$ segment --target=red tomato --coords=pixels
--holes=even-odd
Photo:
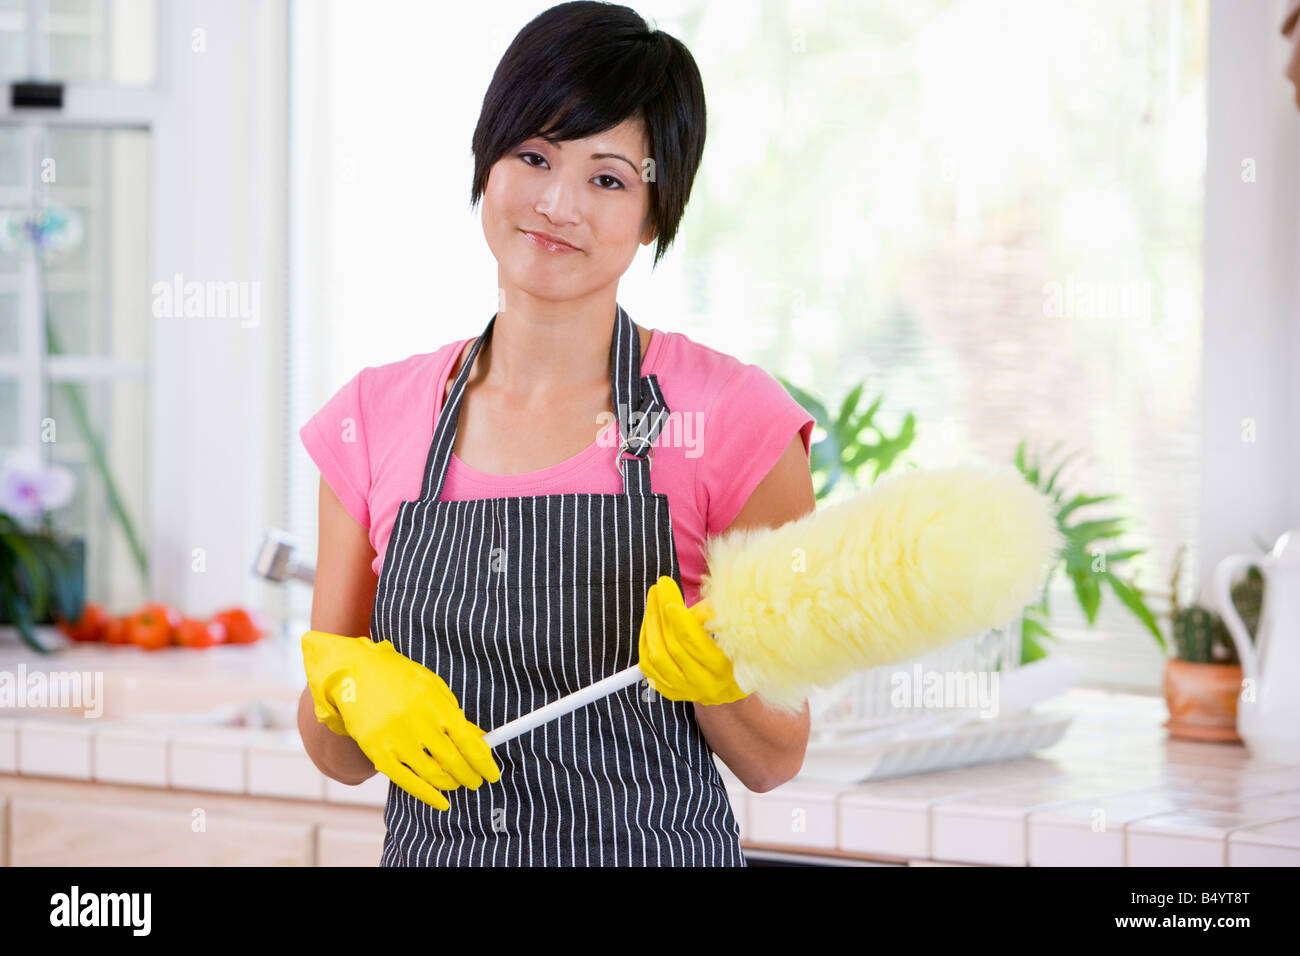
[[[128,618],[122,617],[113,617],[106,626],[103,639],[104,643],[120,645],[129,644]]]
[[[190,647],[209,647],[225,643],[227,638],[225,624],[215,619],[206,621],[195,618],[184,618],[177,630],[176,643],[181,646]]]
[[[217,620],[225,625],[228,644],[246,644],[253,643],[264,637],[267,631],[266,618],[259,612],[250,612],[238,606],[223,611],[213,616],[213,620]]]
[[[158,603],[143,606],[127,619],[128,641],[147,650],[157,650],[168,646],[173,643],[175,632],[181,622],[181,615],[172,607]]]
[[[87,603],[83,606],[81,618],[73,624],[62,618],[55,617],[59,628],[71,641],[96,642],[104,639],[106,628],[113,618],[103,606],[95,603]]]

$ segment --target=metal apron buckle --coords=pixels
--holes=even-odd
[[[616,459],[621,476],[626,479],[626,469],[625,464],[627,460],[623,456],[626,452],[639,457],[647,457],[652,468],[654,457],[654,446],[645,436],[629,436],[622,439],[617,450]],[[646,449],[643,454],[631,450],[629,446],[631,442],[637,442]]]

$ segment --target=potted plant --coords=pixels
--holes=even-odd
[[[75,621],[80,618],[84,601],[84,542],[54,534],[48,512],[71,501],[75,480],[70,470],[59,466],[46,466],[32,451],[20,449],[9,454],[0,473],[0,621],[14,626],[25,643],[42,652],[50,650],[38,636],[35,625],[53,623],[57,617]]]
[[[1066,499],[1058,482],[1069,455],[1047,477],[1036,456],[1030,462],[1023,439],[1018,445],[1014,462],[1026,481],[1057,502],[1057,523],[1067,541],[1062,564],[1090,626],[1095,623],[1104,587],[1109,588],[1152,635],[1163,650],[1168,648],[1158,623],[1134,577],[1122,575],[1124,563],[1143,553],[1144,549],[1104,551],[1097,542],[1123,534],[1126,520],[1120,517],[1081,520],[1067,524],[1074,510],[1120,497],[1116,494],[1094,495],[1074,494]],[[821,423],[826,435],[811,446],[810,468],[814,478],[816,500],[821,501],[842,478],[856,489],[862,473],[871,465],[871,483],[892,466],[915,439],[915,417],[909,412],[896,435],[887,435],[873,419],[884,398],[876,398],[864,411],[858,412],[864,386],[860,383],[850,391],[833,417],[825,405],[804,390],[781,378],[785,389]],[[1055,567],[1045,580],[1041,601],[1026,607],[1021,618],[1021,665],[1039,659],[1048,653],[1044,642],[1057,639],[1049,628],[1050,614],[1048,598]]]
[[[1167,650],[1167,643],[1135,577],[1124,577],[1119,570],[1124,563],[1143,553],[1145,549],[1105,551],[1098,541],[1120,536],[1125,531],[1125,519],[1121,517],[1093,518],[1066,523],[1074,511],[1082,507],[1118,498],[1117,494],[1092,495],[1074,494],[1067,500],[1057,483],[1068,456],[1057,465],[1045,482],[1036,455],[1031,462],[1026,459],[1025,444],[1023,440],[1017,446],[1015,465],[1028,482],[1057,503],[1057,523],[1066,540],[1062,563],[1090,627],[1095,623],[1104,588],[1108,588],[1153,636],[1162,649]],[[1056,570],[1055,566],[1045,581],[1041,600],[1025,609],[1022,619],[1022,663],[1027,663],[1047,655],[1042,641],[1057,639],[1048,627],[1050,612],[1048,601],[1051,580]],[[1049,454],[1059,448],[1059,443],[1049,450]]]
[[[825,405],[809,393],[783,378],[777,378],[792,397],[816,419],[825,434],[810,446],[810,470],[814,479],[815,499],[820,504],[843,478],[855,491],[859,486],[860,475],[871,466],[870,483],[893,465],[896,460],[912,443],[915,437],[915,419],[911,412],[907,414],[896,435],[888,435],[874,419],[884,397],[877,398],[864,410],[859,410],[865,383],[857,384],[841,402],[837,414],[832,417]]]
[[[54,535],[48,513],[70,501],[75,480],[67,469],[46,467],[34,450],[20,449],[7,456],[5,474],[0,477],[0,624],[14,625],[25,644],[46,653],[59,645],[48,646],[37,636],[36,625],[79,620],[84,608],[85,540]],[[82,218],[71,210],[45,205],[0,210],[0,249],[10,253],[31,251],[36,275],[37,306],[43,320],[47,356],[66,355],[49,307],[45,278],[47,260],[78,248],[83,238]],[[147,556],[110,469],[104,444],[97,433],[79,385],[70,381],[49,382],[43,354],[39,372],[42,393],[47,383],[57,386],[90,452],[112,516],[118,521],[141,578],[147,580]]]
[[[1170,613],[1175,653],[1166,663],[1164,691],[1170,717],[1165,725],[1171,737],[1190,740],[1242,743],[1237,731],[1237,704],[1242,684],[1242,671],[1235,646],[1219,614],[1201,605],[1180,606],[1177,586],[1185,547],[1179,547],[1171,580]],[[1258,568],[1252,567],[1245,576],[1231,585],[1232,600],[1253,642],[1256,633],[1263,601],[1264,579]]]

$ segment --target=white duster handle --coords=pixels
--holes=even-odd
[[[523,734],[546,722],[571,712],[593,701],[639,681],[644,677],[639,665],[634,665],[509,722],[485,734],[483,738],[490,748]]]

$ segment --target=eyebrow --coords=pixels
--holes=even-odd
[[[636,172],[638,167],[630,160],[620,154],[612,153],[594,153],[589,157],[592,159],[614,158],[619,159],[626,163]],[[538,136],[549,144],[554,146],[558,149],[562,149],[562,145],[557,141],[544,136]]]
[[[635,173],[637,167],[628,159],[620,154],[608,153],[593,153],[590,158],[594,159],[613,158],[619,159],[625,162],[632,168]]]

